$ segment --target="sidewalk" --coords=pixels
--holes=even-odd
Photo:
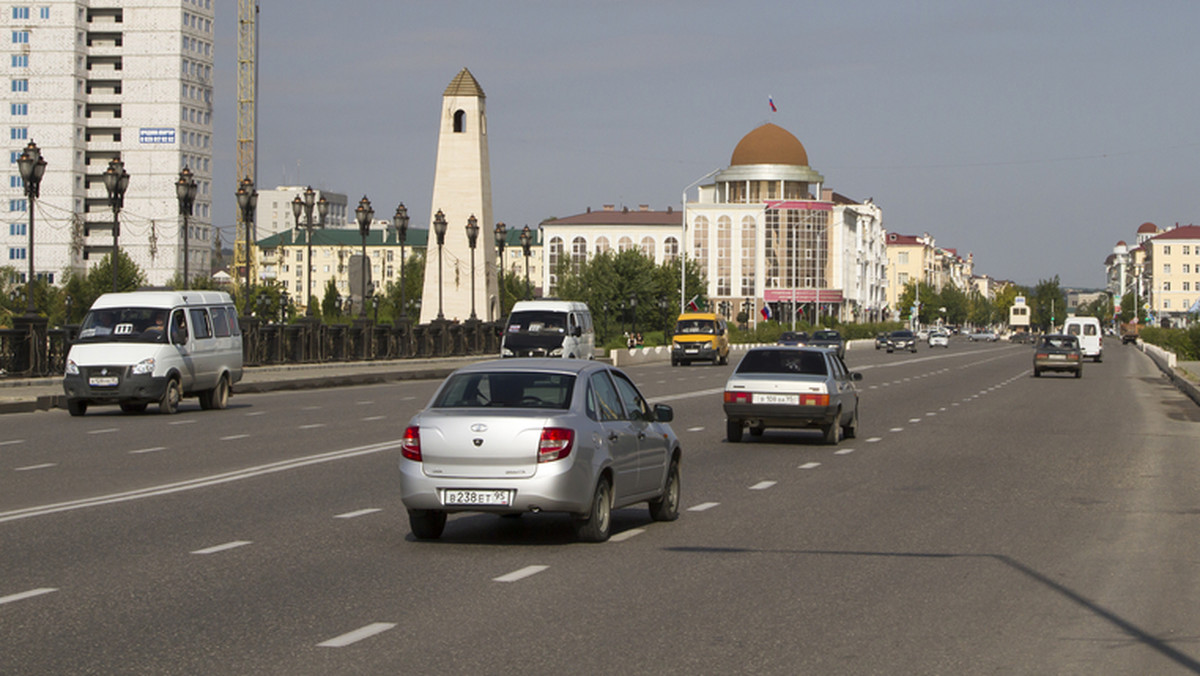
[[[411,380],[438,379],[443,378],[458,367],[493,357],[472,356],[427,359],[282,365],[278,366],[246,367],[242,380],[233,386],[234,394],[321,388]],[[0,414],[51,410],[57,408],[67,408],[61,378],[53,378],[0,380]]]

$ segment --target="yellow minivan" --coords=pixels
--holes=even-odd
[[[686,312],[678,316],[672,343],[671,358],[672,366],[689,364],[693,361],[710,361],[714,364],[727,364],[730,350],[727,327],[725,318],[715,313],[699,312]]]

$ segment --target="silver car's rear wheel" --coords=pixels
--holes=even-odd
[[[444,529],[447,517],[445,511],[433,510],[420,510],[410,509],[408,512],[411,530],[414,536],[420,539],[436,539],[440,537]]]
[[[609,539],[611,524],[611,487],[607,479],[602,478],[597,484],[589,512],[587,515],[575,517],[574,524],[576,536],[581,540],[587,542],[603,542]]]
[[[840,422],[841,418],[841,411],[839,410],[831,422],[821,428],[823,435],[823,443],[830,445],[834,445],[839,444],[841,428]]]
[[[856,406],[850,422],[842,427],[842,436],[846,439],[852,439],[856,437],[857,433],[859,418],[857,406]]]

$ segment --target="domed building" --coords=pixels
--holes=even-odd
[[[706,293],[718,311],[733,319],[744,310],[754,319],[768,315],[784,323],[796,319],[812,321],[831,314],[843,320],[867,321],[881,319],[885,303],[887,253],[880,209],[869,200],[862,204],[823,188],[824,177],[810,166],[807,150],[793,134],[769,122],[754,129],[737,143],[728,166],[699,187],[697,201],[685,203],[687,256],[696,260],[709,285]]]

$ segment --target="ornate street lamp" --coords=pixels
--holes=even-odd
[[[36,200],[40,193],[40,183],[44,175],[47,163],[37,145],[31,140],[17,160],[19,171],[28,201],[28,275],[26,283],[27,307],[27,314],[32,315],[36,313],[33,291],[33,281],[35,277],[34,266],[34,216]]]
[[[188,218],[193,212],[193,208],[198,186],[189,168],[185,166],[181,171],[178,179],[175,184],[180,213],[183,218],[182,240],[183,246],[183,288],[186,290],[190,288],[189,268],[189,252],[190,234]]]
[[[521,244],[525,261],[526,299],[531,299],[531,289],[529,275],[529,261],[531,253],[532,235],[529,227],[527,224],[521,232],[520,237]]]
[[[103,182],[108,194],[110,206],[113,212],[113,223],[112,230],[113,242],[111,259],[112,273],[112,292],[118,292],[119,230],[120,232],[119,212],[123,205],[124,198],[129,182],[129,174],[125,171],[124,162],[115,158],[110,161],[107,169],[103,175]]]
[[[247,176],[241,181],[235,194],[237,199],[238,206],[241,211],[243,227],[245,263],[245,282],[244,282],[246,302],[249,302],[251,286],[251,246],[254,218],[258,195],[252,180]]]
[[[476,218],[473,213],[468,219],[466,226],[466,232],[471,253],[470,269],[471,285],[471,309],[470,320],[476,320],[475,283],[475,254],[476,244],[479,232],[479,226]]]
[[[360,318],[365,319],[367,315],[366,307],[367,303],[367,290],[368,262],[366,244],[370,231],[370,225],[374,217],[374,211],[368,198],[364,195],[355,212],[362,243],[361,288],[361,305]]]
[[[305,225],[307,233],[306,241],[307,249],[305,264],[307,268],[305,304],[307,317],[312,317],[314,308],[311,299],[312,274],[314,267],[312,263],[312,236],[313,226],[312,215],[315,195],[315,191],[310,186],[305,189],[303,200],[299,194],[295,197],[292,203],[292,208],[297,230],[300,226],[299,221],[301,213],[305,214],[306,220]],[[318,204],[318,214],[321,220],[320,225],[324,228],[324,221],[328,208],[328,203],[323,195]]]
[[[442,276],[443,248],[445,236],[448,225],[443,212],[439,209],[436,214],[433,223],[438,246],[439,259],[438,266],[438,309],[437,320],[444,320],[442,299],[443,301],[443,281]]]
[[[403,323],[407,322],[406,306],[405,255],[405,246],[407,231],[409,224],[409,217],[405,205],[400,203],[393,217],[393,227],[396,233],[398,242],[401,248],[401,290],[399,322]]]
[[[498,222],[495,227],[494,232],[494,240],[499,252],[498,262],[497,266],[499,307],[500,320],[504,320],[504,286],[503,281],[504,251],[506,243],[507,231],[506,226],[504,222]]]

